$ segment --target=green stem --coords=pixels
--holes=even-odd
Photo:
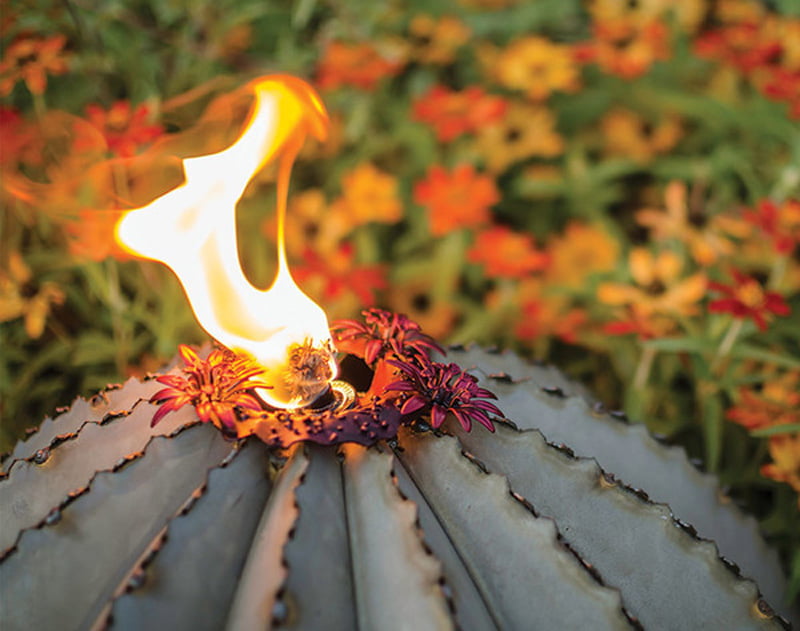
[[[730,352],[741,332],[744,322],[744,318],[734,318],[719,346],[712,362],[712,371],[717,369],[720,363]]]
[[[633,384],[635,390],[642,390],[647,383],[657,351],[654,347],[646,346],[643,349],[636,369]]]

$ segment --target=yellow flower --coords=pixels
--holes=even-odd
[[[412,58],[422,63],[445,65],[454,62],[456,52],[470,37],[471,31],[462,21],[452,16],[443,16],[437,19],[429,15],[424,14],[415,16],[412,20],[409,27],[411,45],[410,54]]]
[[[310,189],[293,195],[289,201],[287,212],[285,231],[287,253],[299,258],[308,248],[324,257],[337,251],[345,237],[350,233],[352,226],[341,208],[333,209],[328,206],[324,193],[319,189]],[[273,240],[277,238],[277,224],[276,217],[272,216],[264,224],[264,233]]]
[[[800,437],[800,433],[791,434],[771,437],[769,441],[769,451],[773,462],[765,465],[761,468],[761,474],[774,480],[787,483],[800,494]],[[800,508],[800,495],[798,495],[798,508]]]
[[[656,19],[674,17],[682,28],[689,32],[695,32],[705,16],[707,5],[706,0],[639,0],[635,2],[630,2],[626,0],[592,0],[589,4],[589,10],[594,21],[605,21],[623,19],[630,19],[641,26],[651,22]]]
[[[545,273],[545,279],[548,284],[574,289],[578,289],[583,286],[587,277],[594,274],[610,271],[616,267],[619,256],[619,243],[608,232],[598,226],[572,221],[567,226],[563,234],[550,239],[546,251],[550,257],[550,264]]]
[[[605,115],[601,122],[601,132],[603,136],[606,149],[609,154],[627,157],[639,162],[645,163],[651,160],[657,155],[668,153],[677,143],[683,134],[683,127],[680,119],[675,116],[665,116],[656,124],[651,124],[633,111],[619,108],[612,110]]]
[[[518,103],[511,104],[506,115],[502,120],[486,126],[481,129],[476,140],[477,149],[484,159],[487,168],[494,173],[501,172],[514,163],[533,156],[541,156],[550,157],[558,155],[564,151],[564,140],[555,129],[556,121],[551,111],[543,106]]]
[[[51,282],[44,282],[33,292],[29,289],[32,275],[30,270],[18,252],[14,251],[9,255],[7,269],[0,271],[0,323],[23,317],[25,330],[28,336],[33,339],[40,337],[43,332],[47,317],[53,304],[61,304],[64,300],[64,293],[58,286]]]
[[[682,278],[683,265],[681,259],[672,251],[663,251],[656,255],[644,248],[634,248],[629,255],[629,265],[633,283],[627,284],[610,282],[602,283],[598,288],[598,299],[603,303],[614,306],[635,306],[641,316],[645,317],[658,314],[681,315],[692,315],[698,311],[697,303],[705,296],[707,281],[706,276],[701,272]]]
[[[419,276],[400,283],[391,283],[388,296],[388,306],[392,311],[406,315],[412,320],[418,323],[426,334],[430,335],[435,339],[444,339],[451,333],[458,316],[458,312],[452,301],[443,299],[435,293],[432,283],[432,276]]]
[[[689,246],[693,259],[702,267],[708,266],[734,253],[736,246],[727,236],[733,234],[743,237],[750,232],[746,222],[734,217],[719,215],[707,217],[700,212],[692,212],[687,201],[687,193],[685,184],[674,180],[665,188],[665,209],[644,208],[635,214],[636,222],[649,229],[651,237],[656,240],[675,239]]]
[[[553,91],[573,92],[579,88],[579,69],[574,60],[570,46],[556,44],[542,37],[529,36],[518,39],[510,44],[498,55],[494,72],[498,81],[505,87],[525,92],[528,97],[534,100],[545,100]]]
[[[342,182],[343,195],[331,205],[332,212],[342,212],[353,227],[371,222],[395,223],[402,218],[403,210],[397,191],[398,186],[396,178],[378,169],[370,163],[363,163],[344,175]]]

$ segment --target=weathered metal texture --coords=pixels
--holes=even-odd
[[[227,443],[212,426],[195,426],[190,407],[168,416],[155,432],[147,421],[155,409],[143,401],[151,385],[130,381],[92,404],[85,401],[49,422],[14,451],[10,475],[0,482],[0,515],[39,492],[47,500],[5,534],[11,546],[0,566],[0,628],[7,631],[35,628],[82,629],[338,629],[373,628],[476,629],[629,628],[639,623],[658,629],[780,628],[761,601],[755,586],[724,563],[711,545],[674,520],[667,507],[615,482],[609,455],[597,461],[573,456],[549,444],[538,432],[501,425],[493,436],[478,427],[468,435],[451,426],[455,438],[403,430],[397,440],[370,448],[348,445],[341,449],[308,445],[273,453],[255,439]],[[602,445],[619,440],[636,461],[665,458],[662,474],[673,477],[679,498],[707,501],[711,522],[727,513],[737,529],[733,549],[765,549],[746,519],[691,486],[714,481],[694,471],[683,455],[612,419],[594,415],[563,383],[549,395],[541,391],[552,369],[514,384],[512,377],[527,366],[514,356],[471,350],[468,364],[479,374],[505,373],[510,378],[485,379],[518,428],[540,425],[546,439],[560,419],[566,432],[596,432]],[[39,450],[51,445],[47,458],[34,458]]]
[[[521,429],[539,429],[549,443],[566,445],[579,456],[594,458],[602,468],[633,488],[644,490],[653,501],[667,504],[676,518],[691,525],[701,537],[715,541],[721,555],[735,562],[743,574],[753,578],[766,598],[786,616],[798,616],[784,602],[786,585],[776,553],[765,544],[755,519],[742,513],[721,491],[717,477],[702,472],[692,465],[682,448],[663,445],[652,436],[643,424],[626,423],[603,411],[598,411],[587,404],[585,397],[570,395],[568,390],[561,388],[563,381],[546,382],[542,367],[527,363],[517,356],[505,353],[501,355],[472,348],[450,351],[450,358],[466,368],[474,367],[473,372],[484,386],[494,391],[501,400],[504,413]],[[511,381],[487,377],[498,368],[498,357],[506,358],[505,372]],[[522,387],[531,378],[538,387]]]

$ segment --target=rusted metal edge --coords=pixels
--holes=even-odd
[[[242,450],[245,439],[232,443],[232,451],[218,464],[207,468],[204,482],[194,490],[183,504],[168,520],[162,529],[156,534],[126,575],[109,600],[93,626],[91,631],[103,631],[110,628],[113,624],[113,607],[118,599],[141,588],[146,584],[148,567],[154,562],[167,540],[170,527],[173,521],[187,516],[196,505],[199,499],[205,495],[208,489],[210,475],[213,471],[225,468],[230,465]]]
[[[188,429],[203,423],[198,419],[179,427],[169,434],[151,436],[140,451],[122,457],[110,468],[96,471],[84,487],[69,492],[65,498],[50,510],[48,514],[36,524],[22,529],[18,532],[13,544],[0,553],[0,563],[2,563],[17,550],[20,542],[26,532],[58,523],[61,519],[62,513],[72,502],[91,490],[92,484],[99,475],[117,473],[130,463],[140,459],[144,456],[150,444],[156,439],[171,439]]]
[[[613,491],[614,488],[629,495],[642,504],[663,509],[669,514],[672,525],[693,541],[694,545],[703,546],[712,546],[715,557],[728,572],[737,580],[752,586],[758,594],[756,601],[751,606],[764,617],[773,619],[785,629],[790,631],[792,627],[788,620],[777,614],[764,598],[756,582],[742,574],[738,565],[722,556],[714,540],[701,537],[691,525],[675,517],[667,503],[653,501],[646,492],[626,484],[602,468],[595,458],[578,456],[567,446],[551,442],[537,429],[520,430],[511,423],[506,424],[520,435],[531,434],[538,434],[547,446],[556,450],[569,460],[576,462],[589,462],[593,464],[597,472],[598,481],[605,487]],[[490,472],[489,468],[476,457],[462,448],[462,454],[485,473]],[[563,543],[581,562],[587,569],[592,566],[582,559],[564,540]],[[511,495],[520,502],[524,499],[510,488]],[[596,569],[592,567],[591,572],[601,578]]]
[[[606,419],[630,434],[638,434],[647,448],[656,449],[668,455],[669,459],[677,466],[681,466],[690,475],[694,474],[705,487],[713,491],[720,509],[725,510],[745,529],[750,530],[754,535],[763,536],[758,520],[735,506],[725,507],[720,497],[721,485],[718,476],[704,470],[702,461],[689,457],[685,447],[666,443],[664,437],[655,434],[643,423],[630,421],[625,413],[619,410],[608,410],[601,402],[590,406],[582,396],[565,394],[561,388],[556,386],[550,387],[545,386],[537,388],[557,401],[557,405],[569,403],[575,399],[586,408],[587,413],[600,420]],[[528,378],[517,379],[506,373],[488,373],[479,366],[473,365],[466,368],[467,372],[478,371],[489,379],[502,383],[521,384],[533,382]],[[480,351],[491,354],[502,354],[501,350],[484,349],[477,343],[448,348],[457,352]],[[718,557],[727,565],[736,565],[719,553]],[[538,367],[543,365],[521,357],[522,361]],[[644,490],[630,486],[628,488],[640,494],[647,495]],[[511,418],[505,421],[518,430]],[[503,419],[495,419],[495,422],[504,422]]]
[[[0,483],[6,482],[10,479],[13,470],[19,463],[26,462],[33,462],[36,464],[44,464],[50,456],[52,450],[67,442],[77,439],[85,427],[89,425],[96,425],[103,426],[119,419],[128,417],[133,411],[144,399],[137,399],[129,409],[109,411],[99,420],[91,420],[83,421],[75,431],[56,435],[47,446],[43,447],[26,457],[20,458],[15,458],[9,465],[6,471],[0,473]]]
[[[539,513],[531,502],[513,489],[507,475],[490,469],[487,465],[463,446],[457,436],[444,432],[444,435],[455,439],[460,451],[461,456],[465,459],[484,475],[497,475],[504,478],[509,496],[524,507],[533,517],[551,522],[555,529],[555,544],[573,557],[576,561],[578,566],[583,569],[588,576],[600,586],[618,593],[620,598],[622,612],[631,627],[639,631],[643,630],[641,623],[625,608],[623,594],[618,588],[606,582],[599,571],[590,563],[583,559],[580,555],[563,536],[555,519]]]

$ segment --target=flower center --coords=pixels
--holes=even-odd
[[[757,308],[763,306],[765,296],[761,287],[756,281],[748,281],[736,289],[736,297],[741,303],[750,308]]]

